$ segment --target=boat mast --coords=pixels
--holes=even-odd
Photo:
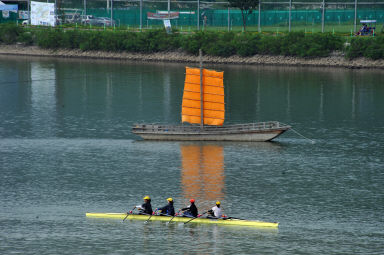
[[[203,93],[203,66],[202,55],[202,51],[203,50],[199,49],[199,53],[200,71],[200,98],[201,106],[200,104],[201,110],[201,121],[200,126],[202,130],[204,127],[204,110]]]

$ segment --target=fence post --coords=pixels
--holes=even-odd
[[[199,32],[200,28],[200,0],[197,0],[197,29]]]
[[[322,7],[322,33],[324,33],[325,18],[325,0],[323,0]]]
[[[143,23],[142,16],[142,10],[143,0],[140,0],[140,31],[142,31],[142,21]]]
[[[111,0],[111,26],[112,28],[113,18],[113,0]]]
[[[31,17],[30,4],[30,0],[28,0],[28,27],[31,23]]]
[[[230,30],[230,9],[228,6],[228,33]]]
[[[86,0],[84,0],[84,14],[82,15],[86,15],[87,11],[86,10]]]
[[[258,31],[260,34],[261,30],[261,0],[259,1],[258,10]]]
[[[170,16],[170,0],[168,0],[168,19]]]
[[[291,32],[291,18],[292,4],[292,0],[290,0],[289,3],[289,32]]]
[[[355,13],[354,18],[354,31],[356,34],[357,20],[357,0],[355,0],[355,11],[354,15]]]

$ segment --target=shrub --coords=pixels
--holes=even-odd
[[[99,34],[100,40],[98,46],[99,46],[99,50],[106,51],[114,51],[118,52],[124,50],[124,33],[120,32],[119,32],[106,31]]]
[[[136,52],[140,50],[139,45],[138,33],[127,33],[123,41],[124,49],[129,52]]]
[[[32,45],[34,44],[34,40],[35,38],[33,33],[29,31],[25,31],[20,34],[19,35],[17,39],[17,41],[23,43],[25,45]]]
[[[233,41],[235,34],[231,32],[218,33],[210,32],[198,32],[191,36],[187,36],[183,38],[183,42],[181,44],[183,49],[189,53],[197,55],[200,48],[201,48],[203,52],[209,55],[216,56],[220,56],[227,57],[232,55],[236,53],[236,49],[234,45]]]
[[[234,45],[236,49],[236,53],[241,56],[252,56],[258,53],[259,51],[260,40],[260,36],[256,34],[248,33],[242,33],[234,38]]]
[[[333,35],[329,33],[325,34],[319,33],[318,33],[305,37],[308,41],[308,48],[307,48],[304,56],[314,57],[317,56],[328,56],[332,51],[341,50],[343,46],[343,42],[341,37]]]
[[[164,39],[167,35],[164,31],[158,30],[152,30],[142,33],[139,34],[137,43],[138,43],[137,47],[139,48],[139,51],[148,53],[161,51],[159,50],[164,49],[166,49],[166,44]]]
[[[13,44],[17,42],[17,39],[22,32],[22,29],[14,24],[8,23],[6,24],[1,24],[0,27],[0,41],[6,44]]]
[[[304,32],[292,32],[287,35],[282,37],[280,43],[281,43],[280,50],[281,55],[297,56],[304,57],[319,57],[328,56],[332,51],[342,49],[342,41],[340,37],[329,34],[325,34],[319,33],[315,34],[305,35]]]
[[[384,36],[382,35],[372,39],[372,41],[371,45],[368,46],[365,51],[364,54],[365,57],[370,58],[375,60],[384,58]]]
[[[270,55],[279,55],[281,52],[280,47],[281,49],[281,39],[278,37],[263,36],[260,41],[259,50],[260,53]]]
[[[199,49],[202,48],[203,48],[204,44],[207,43],[207,39],[214,39],[211,33],[199,32],[196,33],[190,36],[188,35],[183,38],[182,47],[186,52],[197,55],[199,53]],[[213,38],[209,38],[210,37],[211,37]]]
[[[285,55],[299,55],[302,50],[303,47],[305,42],[304,40],[305,36],[304,32],[290,32],[292,33],[288,33],[288,35],[280,37],[281,41],[280,54]]]
[[[226,33],[214,34],[210,34],[206,41],[207,41],[205,45],[203,45],[203,51],[209,55],[215,56],[228,57],[235,54],[236,53],[236,49],[233,42],[235,35],[234,33],[230,32],[224,32]]]
[[[354,37],[356,38],[352,38],[351,43],[347,51],[347,55],[346,53],[347,58],[351,59],[353,58],[360,57],[364,56],[365,51],[372,45],[372,38],[358,37]]]
[[[310,57],[328,56],[332,51],[343,49],[343,37],[338,36],[328,33],[304,34],[304,32],[294,32],[279,36],[260,35],[254,33],[212,32],[197,32],[191,35],[185,35],[177,33],[167,34],[164,29],[144,31],[140,33],[121,30],[115,31],[93,31],[72,29],[48,28],[24,28],[11,24],[0,24],[0,42],[8,44],[19,42],[29,45],[36,43],[39,47],[54,49],[60,48],[88,50],[141,52],[151,53],[172,50],[181,48],[188,53],[197,54],[200,48],[207,55],[227,57],[236,54],[243,56],[251,56],[258,53],[272,55],[280,55]],[[373,59],[384,59],[384,34],[374,37],[353,37],[349,46],[345,50],[347,58],[365,57]]]
[[[61,40],[59,44],[61,48],[73,49],[77,49],[80,47],[80,43],[84,40],[84,37],[85,33],[81,31],[77,30],[65,30],[61,35]]]
[[[61,47],[63,45],[61,45],[63,38],[63,31],[60,29],[44,29],[37,32],[37,45],[40,47],[45,48],[56,49]]]
[[[99,50],[100,48],[100,43],[101,37],[100,32],[95,32],[91,31],[93,32],[87,32],[84,36],[82,41],[79,46],[81,50],[85,51],[94,50]]]

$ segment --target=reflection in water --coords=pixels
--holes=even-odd
[[[168,123],[171,122],[171,83],[170,74],[171,73],[168,72],[164,73],[163,88],[163,96],[164,94],[163,100],[164,104],[163,108],[165,121]]]
[[[257,116],[258,116],[261,110],[260,107],[260,76],[258,76],[258,80],[256,92],[256,107],[255,112]]]
[[[32,126],[34,134],[49,136],[54,136],[56,109],[56,68],[52,65],[43,65],[37,62],[32,62],[30,66],[30,74],[31,98],[32,122]]]
[[[139,81],[138,82],[138,111],[140,114],[141,116],[143,113],[143,107],[144,103],[143,96],[143,73],[139,73],[138,76]]]
[[[198,144],[181,144],[182,170],[182,181],[183,195],[186,200],[194,198],[200,201],[204,201],[208,202],[222,199],[224,196],[223,192],[224,188],[224,161],[223,146]]]
[[[287,90],[286,94],[287,100],[286,98],[287,103],[286,112],[287,117],[290,118],[291,116],[291,105],[290,94],[291,90],[290,86],[290,82],[288,79],[287,84]]]
[[[324,86],[322,83],[320,86],[320,96],[319,113],[319,120],[322,121],[323,119],[324,113],[323,108],[324,110]]]
[[[106,85],[105,102],[105,108],[106,116],[108,116],[112,115],[113,111],[112,109],[113,91],[113,81],[111,75],[112,74],[107,74],[106,77]]]
[[[351,118],[354,119],[355,119],[355,109],[356,101],[355,103],[356,91],[356,83],[357,82],[353,81],[352,88],[352,93],[351,108]]]

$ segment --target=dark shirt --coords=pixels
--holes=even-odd
[[[197,217],[198,215],[198,210],[194,203],[193,202],[190,206],[182,209],[180,210],[188,212],[194,217]]]
[[[141,212],[143,213],[152,215],[153,211],[151,205],[151,203],[149,202],[147,202],[141,205],[142,209],[143,208]]]
[[[175,212],[173,204],[170,203],[165,206],[157,209],[161,211],[161,214],[169,215],[174,216],[175,214]]]

